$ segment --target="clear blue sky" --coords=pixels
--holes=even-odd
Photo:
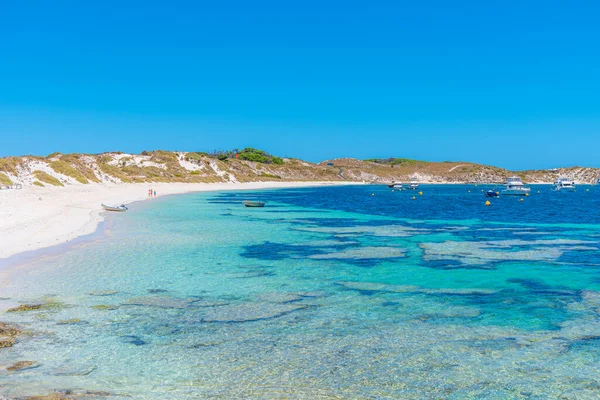
[[[314,161],[343,156],[363,158],[396,156],[437,161],[454,160],[482,162],[517,169],[571,165],[600,166],[600,2],[596,1],[328,1],[96,1],[0,1],[0,156],[60,152],[140,151],[154,149],[205,150],[252,146],[280,155],[298,157]]]

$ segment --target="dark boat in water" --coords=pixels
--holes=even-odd
[[[488,197],[499,197],[499,193],[493,190],[489,190],[485,192],[485,196]]]
[[[243,204],[247,207],[263,207],[265,206],[265,202],[259,201],[243,201]]]

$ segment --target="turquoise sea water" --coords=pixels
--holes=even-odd
[[[554,398],[595,399],[600,397],[600,204],[600,188],[581,186],[576,193],[553,193],[548,186],[535,187],[523,202],[514,197],[491,199],[492,206],[484,207],[483,186],[422,186],[423,194],[394,192],[383,186],[335,187],[180,195],[134,204],[127,214],[110,214],[99,232],[71,246],[3,263],[0,292],[2,310],[23,303],[47,302],[48,306],[36,311],[3,314],[0,320],[17,323],[31,332],[11,348],[0,349],[0,395],[12,396],[45,394],[58,389],[101,390],[134,399],[196,399],[269,398],[310,399],[360,398],[539,399]],[[22,360],[36,361],[38,367],[10,373],[5,367]],[[268,201],[265,209],[245,209],[240,201],[251,197]]]

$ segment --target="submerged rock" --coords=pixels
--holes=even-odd
[[[8,323],[0,322],[0,336],[17,336],[22,333],[22,332],[21,328],[15,325]]]
[[[191,304],[201,301],[197,298],[176,298],[161,296],[148,296],[146,297],[142,297],[132,298],[127,301],[123,305],[143,306],[165,308],[181,309],[189,307]]]
[[[16,344],[16,339],[13,337],[0,337],[0,348],[4,348],[11,347],[15,344]]]
[[[40,366],[40,364],[34,361],[19,361],[10,366],[6,368],[9,371],[19,371],[36,368]]]
[[[119,308],[119,306],[115,305],[95,305],[93,306],[90,307],[97,310],[115,310]]]
[[[204,315],[202,319],[203,322],[224,322],[237,323],[255,321],[280,317],[284,315],[298,310],[307,308],[309,306],[293,303],[245,303],[209,309]]]
[[[62,320],[58,322],[57,321],[57,325],[68,325],[83,324],[87,324],[87,321],[83,321],[78,318],[71,318],[73,319]]]
[[[574,251],[597,250],[597,248],[582,248],[580,245],[591,242],[585,241],[562,239],[552,240],[534,240],[530,241],[520,240],[474,241],[452,241],[420,243],[419,245],[423,251],[423,260],[428,262],[445,261],[452,262],[446,268],[481,268],[486,269],[493,268],[493,263],[513,261],[539,261],[552,262],[558,260],[565,252]]]
[[[406,285],[395,285],[373,282],[354,282],[342,281],[336,283],[350,290],[355,290],[363,292],[374,292],[397,293],[417,293],[430,294],[453,295],[490,295],[495,293],[498,291],[490,289],[458,288],[423,288],[418,286]]]
[[[59,368],[54,371],[53,375],[60,376],[86,376],[93,372],[97,367],[93,365],[77,366],[74,367],[70,365],[68,366]]]
[[[23,332],[18,326],[8,323],[0,322],[0,348],[4,348],[11,347],[17,342],[16,337],[22,334]]]
[[[399,293],[414,292],[420,289],[418,286],[406,285],[393,285],[381,283],[373,282],[359,282],[341,281],[336,283],[337,284],[351,290],[363,291],[368,292],[386,292]]]
[[[258,298],[260,301],[278,303],[287,303],[299,301],[303,299],[304,297],[296,293],[278,292],[274,292],[270,293],[264,293],[259,295]]]
[[[164,289],[147,289],[147,292],[151,294],[162,293],[164,293],[168,291]]]
[[[104,391],[78,391],[78,392],[67,389],[65,390],[56,390],[49,394],[45,395],[39,395],[19,397],[14,400],[76,400],[95,399],[99,399],[109,397],[131,397],[127,395],[119,395],[112,393]]]
[[[115,290],[102,290],[98,291],[88,292],[87,294],[91,296],[110,296],[115,294],[119,292]]]
[[[42,308],[43,304],[21,304],[21,305],[9,309],[5,312],[20,312],[25,311],[38,310]]]
[[[5,311],[8,312],[20,312],[42,310],[50,311],[59,310],[68,307],[68,306],[61,302],[53,299],[49,300],[44,302],[36,303],[22,304],[16,307],[11,308]]]
[[[123,335],[125,336],[121,336],[122,342],[129,344],[132,344],[137,346],[141,346],[146,344],[146,342],[137,336],[133,335]]]
[[[378,259],[401,258],[405,257],[406,250],[402,248],[383,246],[377,247],[368,247],[350,248],[346,250],[321,254],[316,254],[309,256],[309,258],[321,260],[332,259],[351,259],[355,260],[360,259]]]
[[[264,293],[257,296],[258,300],[265,302],[280,303],[290,303],[312,298],[318,298],[327,296],[326,292],[318,292],[276,292]]]

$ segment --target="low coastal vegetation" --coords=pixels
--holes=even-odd
[[[14,175],[18,174],[17,173],[17,168],[21,162],[19,157],[6,157],[4,158],[0,158],[0,171],[2,171],[10,173]]]
[[[300,181],[341,181],[383,183],[407,181],[415,177],[419,182],[440,183],[458,183],[462,182],[501,183],[510,175],[518,175],[525,183],[553,182],[557,176],[565,175],[584,183],[595,183],[600,175],[599,169],[575,167],[551,170],[513,172],[501,168],[466,162],[430,162],[398,157],[361,160],[352,158],[328,160],[315,164],[297,159],[283,158],[255,148],[220,150],[208,152],[177,152],[161,150],[144,151],[140,154],[129,154],[118,152],[95,154],[68,154],[54,153],[46,157],[29,156],[0,158],[0,184],[7,185],[14,183],[42,186],[62,186],[66,184],[119,183],[184,182],[192,183],[235,182],[249,182],[265,180]]]
[[[410,159],[404,158],[389,158],[385,159],[371,158],[373,159],[368,159],[364,161],[380,164],[384,164],[392,166],[399,165],[416,165],[420,163],[425,163],[427,162]]]
[[[33,172],[33,174],[39,181],[55,186],[64,186],[62,182],[56,178],[43,171],[38,170]]]
[[[59,173],[73,178],[79,182],[85,184],[89,183],[86,177],[79,171],[70,164],[64,161],[60,160],[58,161],[54,161],[50,163],[50,167],[55,171]]]
[[[13,182],[10,179],[6,174],[0,172],[0,184],[7,185],[12,185]]]

